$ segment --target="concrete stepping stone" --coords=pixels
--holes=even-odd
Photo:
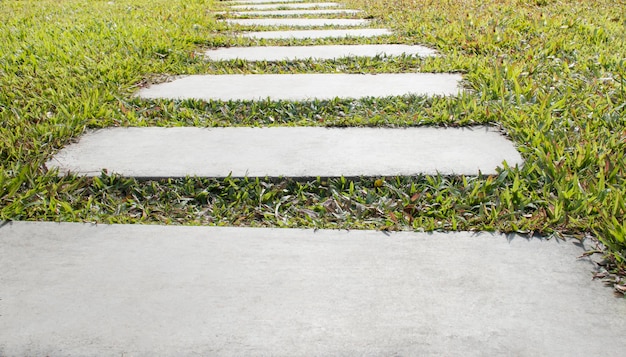
[[[228,1],[219,1],[223,4],[254,4],[273,3],[294,3],[303,2],[306,0],[232,0]]]
[[[321,99],[377,97],[407,95],[457,95],[461,89],[459,85],[462,78],[460,74],[430,73],[381,73],[379,74],[272,74],[250,75],[197,75],[185,76],[170,82],[153,85],[139,91],[137,96],[147,99],[190,99],[213,100],[287,100],[304,100]]]
[[[316,19],[300,18],[258,18],[254,19],[226,19],[222,21],[232,25],[249,26],[289,26],[293,27],[334,26],[361,26],[368,25],[371,21],[364,19],[324,19],[320,18]]]
[[[598,281],[592,281],[593,262],[576,258],[586,251],[571,241],[528,239],[521,236],[471,232],[431,233],[284,229],[24,222],[11,222],[0,229],[0,344],[3,356],[398,356],[504,356],[621,356],[626,347],[626,304]]]
[[[252,10],[266,10],[289,9],[303,9],[322,8],[326,8],[339,7],[342,5],[338,3],[328,2],[326,3],[290,3],[268,4],[256,4],[234,5],[230,6],[231,9],[239,10],[243,10],[247,9]]]
[[[304,0],[233,0],[229,1],[221,1],[222,4],[245,4],[247,3],[252,4],[273,3],[293,3],[304,2]]]
[[[141,128],[112,128],[93,131],[83,136],[78,143],[72,144],[62,150],[47,163],[48,169],[59,168],[61,176],[69,172],[87,176],[98,176],[103,169],[128,177],[155,178],[195,176],[202,177],[225,177],[229,175],[236,177],[310,177],[407,176],[421,174],[454,174],[459,175],[496,174],[496,169],[505,159],[510,166],[521,165],[523,161],[512,143],[490,127],[456,128],[415,127],[409,128],[334,128],[312,127],[271,127],[267,128],[235,127],[213,128],[179,127],[173,128],[145,127]]]
[[[385,29],[371,29],[347,29],[325,30],[302,30],[280,31],[268,31],[250,32],[242,33],[241,36],[246,38],[265,39],[311,39],[334,38],[359,37],[373,37],[391,35],[392,31]]]
[[[211,60],[228,60],[241,59],[251,61],[271,61],[312,59],[332,59],[350,57],[400,56],[402,55],[423,57],[436,55],[436,51],[427,47],[416,45],[406,45],[392,44],[390,45],[335,45],[313,46],[279,46],[247,47],[238,47],[222,48],[214,50],[209,50],[205,52],[206,57]]]
[[[317,9],[313,10],[278,10],[256,11],[245,11],[223,12],[219,12],[215,14],[226,14],[234,16],[245,16],[243,17],[252,16],[295,16],[316,15],[320,15],[343,14],[350,15],[357,14],[362,12],[361,10],[345,9]]]

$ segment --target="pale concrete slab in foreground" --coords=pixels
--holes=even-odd
[[[249,61],[274,61],[289,60],[318,59],[322,60],[344,58],[348,57],[403,56],[401,55],[423,57],[432,56],[436,54],[436,50],[418,45],[382,44],[380,45],[332,45],[310,46],[270,46],[238,47],[222,48],[214,50],[209,50],[205,52],[205,56],[211,60],[228,60],[241,59]]]
[[[362,12],[361,10],[345,9],[316,9],[314,10],[277,10],[255,11],[245,11],[223,12],[218,12],[215,14],[227,14],[235,16],[296,16],[315,15],[344,14],[348,15],[357,14]]]
[[[249,26],[282,26],[299,27],[332,26],[363,26],[369,24],[370,21],[365,19],[327,19],[319,18],[315,19],[303,18],[257,18],[253,19],[226,19],[222,21],[232,25]]]
[[[409,95],[458,95],[461,90],[460,83],[462,76],[458,74],[430,73],[382,73],[380,74],[273,74],[251,75],[195,75],[182,77],[173,81],[150,86],[139,91],[137,96],[147,99],[155,99],[159,98],[172,99],[232,100],[300,100],[374,97]]]
[[[570,241],[543,240],[484,233],[384,233],[372,231],[350,231],[122,225],[104,225],[15,222],[0,228],[0,354],[5,357],[42,356],[486,356],[621,356],[626,348],[626,300],[614,298],[610,290],[590,278],[595,265],[585,259],[576,259],[584,250]]]
[[[242,176],[259,177],[300,177],[379,176],[429,174],[455,174],[476,175],[480,172],[493,175],[505,159],[510,166],[522,165],[522,160],[512,143],[493,129],[487,127],[453,128],[416,127],[410,128],[351,128],[285,127],[256,128],[242,127],[212,128],[179,127],[173,128],[147,127],[143,128],[113,128],[94,131],[83,136],[78,143],[71,144],[56,155],[47,164],[47,168],[59,168],[62,174],[69,172],[81,175],[96,176],[104,169],[124,176],[145,178],[197,176],[208,177]]]
[[[312,39],[335,38],[362,37],[374,37],[391,35],[392,31],[385,29],[371,29],[343,29],[321,30],[301,30],[279,31],[269,31],[247,32],[241,34],[241,36],[245,38],[266,39]]]
[[[251,4],[235,5],[231,5],[230,8],[237,10],[242,10],[246,9],[255,10],[264,10],[287,9],[300,9],[323,8],[327,8],[340,7],[342,4],[330,2],[319,2],[317,3],[287,3],[265,4]]]

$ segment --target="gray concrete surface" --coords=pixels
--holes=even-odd
[[[385,29],[371,29],[342,29],[320,30],[300,30],[278,31],[269,31],[247,32],[242,33],[241,36],[246,38],[265,39],[311,39],[334,38],[359,37],[373,37],[391,35],[392,31]]]
[[[250,9],[251,10],[266,10],[289,9],[300,9],[323,8],[327,8],[338,7],[342,5],[342,4],[331,2],[318,2],[316,3],[286,3],[264,4],[254,4],[232,5],[230,7],[231,9],[240,10]]]
[[[213,50],[209,50],[205,52],[205,56],[211,60],[225,60],[242,59],[250,61],[273,61],[290,60],[315,59],[332,59],[348,57],[402,56],[401,55],[425,57],[435,55],[436,51],[427,47],[416,45],[383,44],[379,45],[332,45],[310,46],[271,46],[237,47],[221,48]]]
[[[591,279],[593,264],[577,257],[584,251],[572,242],[542,240],[483,233],[394,233],[386,235],[381,232],[123,225],[98,225],[15,222],[0,229],[0,355],[6,357],[43,356],[468,356],[622,356],[626,348],[626,300],[614,298],[610,289]]]
[[[226,19],[222,21],[232,25],[249,26],[279,26],[302,27],[337,26],[363,26],[369,24],[370,21],[365,19],[330,19],[318,18],[314,19],[306,18],[257,18],[253,19]]]
[[[256,100],[269,98],[273,100],[299,100],[373,97],[395,96],[412,94],[419,95],[456,95],[461,91],[460,84],[462,78],[459,74],[408,73],[380,74],[273,74],[251,75],[199,75],[185,76],[169,82],[154,85],[140,90],[137,96],[147,99],[165,98],[174,99],[233,100]]]
[[[142,128],[112,128],[93,131],[83,136],[78,143],[71,144],[56,155],[47,164],[48,168],[58,167],[63,175],[67,171],[82,175],[99,175],[102,169],[132,177],[182,177],[187,176],[224,177],[230,174],[237,177],[249,176],[254,177],[315,177],[412,175],[426,173],[458,174],[475,175],[480,171],[484,174],[494,174],[504,159],[511,165],[522,164],[522,159],[512,143],[496,131],[486,127],[462,128],[441,128],[423,127],[402,129],[368,128],[278,127],[262,128],[237,127],[213,128],[178,127],[174,128],[146,127]]]
[[[253,4],[274,3],[283,3],[304,2],[304,0],[233,0],[229,1],[222,1],[219,3],[228,5],[233,4]]]
[[[357,14],[362,12],[361,10],[345,9],[316,9],[312,10],[277,10],[255,11],[238,11],[220,12],[216,12],[216,14],[226,14],[234,16],[293,16],[316,15],[341,14]]]

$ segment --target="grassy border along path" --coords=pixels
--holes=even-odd
[[[422,58],[410,57],[291,62],[208,62],[200,54],[209,47],[294,44],[293,40],[259,40],[230,37],[227,25],[216,21],[215,11],[223,6],[205,0],[1,1],[0,6],[0,219],[9,220],[80,221],[159,224],[201,224],[268,227],[369,228],[385,230],[488,230],[597,239],[607,270],[600,275],[618,291],[626,290],[621,280],[626,268],[626,184],[626,60],[624,4],[613,1],[493,0],[440,1],[420,0],[345,0],[346,7],[363,9],[373,25],[393,29],[395,34],[375,41],[425,45],[437,49],[442,56]],[[81,135],[85,129],[115,126],[412,126],[429,124],[439,126],[496,125],[514,141],[525,160],[524,167],[503,167],[497,175],[473,177],[436,176],[314,179],[301,181],[282,179],[206,179],[190,177],[176,180],[142,181],[105,174],[95,178],[59,177],[42,166],[55,152]],[[377,99],[294,102],[201,101],[141,100],[132,96],[141,86],[185,74],[268,73],[373,73],[416,72],[462,72],[468,92],[456,98],[399,97]],[[370,43],[370,39],[309,40],[313,43]]]

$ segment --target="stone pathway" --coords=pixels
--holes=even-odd
[[[294,3],[303,2],[306,0],[231,0],[229,1],[222,1],[221,3],[226,5],[245,4],[253,4],[272,3],[289,3],[296,2]]]
[[[326,3],[291,3],[269,4],[257,4],[235,5],[230,6],[231,9],[240,10],[250,9],[251,10],[264,10],[287,9],[300,9],[323,8],[327,8],[340,7],[342,4],[328,2]]]
[[[334,59],[350,57],[370,57],[383,56],[387,57],[396,56],[414,56],[425,57],[435,55],[435,51],[427,47],[416,45],[400,45],[396,44],[386,45],[332,45],[310,46],[266,46],[244,47],[231,47],[205,51],[205,56],[209,59],[215,61],[241,59],[249,61],[268,61],[318,59]]]
[[[625,351],[626,305],[600,284],[591,280],[592,262],[578,258],[587,248],[569,241],[533,239],[485,233],[429,233],[214,227],[191,227],[30,222],[14,222],[0,226],[0,356],[156,356],[356,356],[436,355],[455,356],[509,355],[520,356],[619,356]],[[110,128],[91,132],[53,157],[46,166],[83,175],[98,175],[101,169],[141,178],[195,175],[214,177],[234,176],[383,176],[427,174],[493,174],[504,159],[509,165],[524,164],[511,142],[492,128],[354,128],[282,127],[261,128],[229,127],[225,128]],[[214,100],[299,100],[416,94],[423,95],[457,95],[461,75],[417,73],[378,75],[318,74],[188,76],[141,90],[142,98],[190,98]],[[434,51],[417,46],[336,46],[283,48],[234,48],[206,52],[209,59],[265,60],[387,55],[434,55]],[[239,11],[228,15],[289,16],[353,9]]]
[[[337,26],[341,27],[358,26],[363,26],[369,24],[370,21],[365,19],[329,19],[319,18],[315,19],[305,18],[257,18],[255,19],[226,19],[223,21],[231,25],[250,26],[279,26],[302,27],[306,27]]]
[[[359,10],[345,9],[318,9],[316,10],[286,10],[264,11],[238,11],[228,12],[227,15],[234,16],[294,16],[317,15],[329,15],[336,14],[353,15],[363,12]],[[217,13],[220,14],[227,14],[223,12],[222,12]]]
[[[494,130],[486,127],[462,128],[341,128],[295,127],[245,128],[234,127],[217,128],[113,128],[95,131],[82,137],[78,145],[70,145],[46,165],[60,168],[63,175],[68,171],[86,176],[99,176],[102,168],[127,176],[145,178],[199,176],[210,177],[243,176],[262,177],[309,177],[410,176],[420,174],[455,174],[476,175],[480,171],[484,174],[497,174],[496,168],[505,160],[511,165],[522,164],[522,159],[511,143]]]
[[[15,222],[0,229],[0,355],[9,357],[38,356],[482,356],[622,356],[625,346],[626,304],[590,278],[591,262],[574,259],[584,251],[572,242],[551,241],[485,233],[390,233],[359,231],[121,225],[104,225]]]
[[[158,98],[171,99],[237,100],[302,100],[344,98],[355,98],[412,95],[457,95],[461,90],[459,83],[462,77],[456,74],[432,73],[351,74],[334,74],[272,74],[250,75],[193,75],[180,78],[173,81],[151,86],[139,91],[138,96],[145,99],[154,99]]]
[[[302,30],[280,31],[269,31],[249,32],[245,32],[241,34],[242,37],[260,39],[312,39],[335,38],[366,37],[364,38],[383,36],[392,34],[392,32],[386,29],[338,29],[336,30]]]

